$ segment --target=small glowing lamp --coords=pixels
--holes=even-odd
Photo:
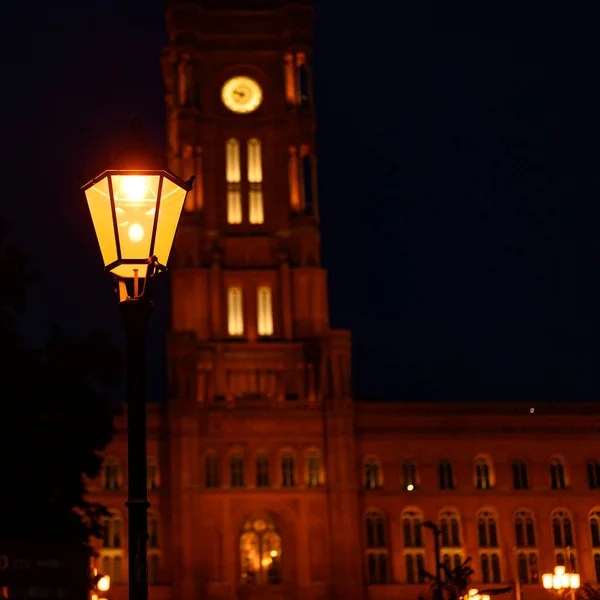
[[[261,562],[264,567],[265,565],[265,567],[272,563],[272,559],[270,558],[263,558]]]
[[[273,550],[270,552],[270,556],[272,557],[276,557],[278,554],[279,553],[275,550]]]
[[[469,596],[472,597],[477,595],[478,593],[478,589],[470,589],[468,593]]]
[[[91,593],[91,600],[99,600],[97,594],[93,593],[92,595]]]
[[[484,600],[490,600],[490,596],[486,594],[485,594],[481,596],[481,599]]]
[[[569,587],[572,589],[576,589],[580,588],[580,575],[577,573],[572,573],[570,574],[570,578]]]
[[[160,264],[166,267],[186,197],[192,186],[166,170],[108,170],[83,186],[106,270],[121,278],[145,278],[151,256],[155,256]]]
[[[408,484],[406,488],[409,491],[413,491],[414,489],[414,485],[412,484]]]
[[[104,575],[98,580],[97,585],[97,589],[102,592],[107,592],[110,588],[110,576],[108,575]]]
[[[559,565],[555,567],[554,572],[556,576],[562,577],[566,571],[566,567],[562,565]]]
[[[553,574],[551,573],[545,573],[547,574],[543,574],[542,578],[543,586],[546,589],[551,589],[553,586]]]

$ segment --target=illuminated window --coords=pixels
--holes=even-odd
[[[367,490],[375,490],[382,487],[382,475],[381,466],[379,460],[372,457],[365,460],[364,465],[364,485]]]
[[[527,466],[525,462],[521,460],[515,460],[512,464],[513,488],[516,490],[529,489],[528,475]]]
[[[300,196],[298,155],[297,150],[294,146],[290,146],[289,148],[288,169],[290,204],[292,211],[296,212],[300,212]]]
[[[480,548],[498,548],[498,537],[497,533],[498,529],[497,524],[497,518],[494,513],[487,511],[480,511],[478,514],[478,543]]]
[[[228,334],[234,336],[241,336],[244,332],[243,305],[242,289],[239,287],[229,287],[227,293],[228,321]]]
[[[536,547],[536,542],[533,516],[530,511],[523,510],[517,512],[515,515],[515,531],[516,545],[518,548],[529,547]]]
[[[536,552],[519,552],[517,556],[517,568],[519,580],[521,583],[528,584],[534,584],[539,582],[538,556]]]
[[[481,579],[483,583],[501,583],[500,555],[496,552],[490,553],[485,552],[480,554]]]
[[[485,457],[478,457],[475,461],[475,488],[482,490],[486,490],[493,487],[493,473],[491,463],[489,459]]]
[[[226,171],[227,193],[227,220],[229,224],[240,224],[242,220],[241,183],[240,146],[239,140],[229,138],[226,142]]]
[[[591,460],[587,462],[587,467],[588,483],[589,489],[600,489],[600,463],[595,460]]]
[[[404,510],[401,517],[403,529],[403,539],[405,548],[423,548],[422,531],[423,516],[420,512],[413,510]]]
[[[388,582],[388,551],[385,520],[382,514],[374,511],[367,513],[365,518],[366,534],[366,546],[368,570],[368,584],[384,584]]]
[[[257,518],[248,521],[243,525],[240,540],[241,577],[242,583],[251,585],[260,584],[281,584],[281,568],[282,550],[281,537],[274,523],[266,518]]]
[[[320,454],[315,450],[309,450],[306,454],[306,477],[305,482],[307,487],[318,487],[322,485],[322,466]]]
[[[295,104],[295,84],[294,69],[293,56],[290,54],[286,54],[284,57],[284,65],[285,87],[285,91],[286,99],[287,103],[291,105]]]
[[[110,516],[103,519],[103,548],[117,549],[122,547],[122,522],[120,513],[113,511]]]
[[[100,572],[105,575],[109,575],[111,579],[111,583],[124,583],[123,574],[123,550],[110,550],[102,549],[100,552],[99,558],[97,563],[99,567]]]
[[[262,336],[269,336],[273,334],[273,318],[272,295],[272,291],[270,287],[266,286],[261,286],[257,288],[257,300],[258,334]]]
[[[402,466],[402,486],[406,489],[410,487],[411,490],[417,487],[417,471],[416,464],[412,461],[405,461]]]
[[[244,458],[241,454],[235,453],[230,456],[230,483],[232,488],[240,488],[245,486]]]
[[[553,539],[555,548],[561,548],[574,547],[574,541],[572,523],[572,519],[569,512],[562,510],[555,510],[552,514]]]
[[[262,185],[263,177],[262,168],[261,143],[259,139],[255,138],[250,138],[247,143],[247,174],[249,186],[249,222],[252,224],[262,224],[264,221],[263,198]]]
[[[442,511],[439,518],[441,537],[441,547],[446,548],[456,548],[461,546],[460,523],[458,514],[454,511]]]
[[[281,483],[282,487],[294,487],[296,483],[295,470],[295,459],[293,453],[289,451],[287,451],[282,454],[281,461]]]
[[[551,460],[549,467],[551,488],[554,489],[566,489],[565,470],[564,464],[560,458],[555,458]]]
[[[256,487],[268,487],[270,484],[270,466],[268,457],[266,453],[262,452],[256,455]]]
[[[121,487],[122,479],[119,462],[116,458],[109,457],[105,459],[103,466],[103,487],[107,490],[119,490]]]
[[[215,488],[219,487],[219,461],[218,457],[216,453],[210,452],[205,457],[205,488]]]
[[[152,457],[148,457],[147,464],[147,489],[151,491],[159,489],[160,483],[159,472],[158,465],[156,459]]]
[[[454,485],[453,468],[451,462],[443,460],[439,462],[438,466],[439,486],[440,490],[450,490],[454,489]]]

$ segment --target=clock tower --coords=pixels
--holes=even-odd
[[[358,598],[362,593],[360,534],[351,385],[351,348],[349,332],[329,329],[327,274],[320,264],[319,198],[317,193],[311,44],[314,10],[311,0],[200,0],[168,3],[166,20],[171,44],[163,53],[162,67],[166,90],[169,167],[182,178],[196,177],[193,193],[188,194],[171,261],[172,300],[169,348],[170,400],[168,406],[170,453],[170,527],[177,542],[172,549],[174,596],[186,600],[203,595],[233,598],[247,595],[258,586],[260,596],[277,594],[282,585],[283,597]],[[244,527],[259,521],[270,525],[281,543],[259,561],[260,550],[243,545]],[[261,452],[270,453],[267,463],[260,463]],[[288,448],[283,454],[270,448]],[[211,464],[212,452],[220,459]]]

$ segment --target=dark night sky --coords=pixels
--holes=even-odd
[[[598,398],[600,353],[598,204],[600,33],[600,10],[591,2],[568,6],[553,14],[519,2],[493,13],[489,3],[462,4],[419,0],[357,4],[354,10],[345,3],[316,0],[315,81],[318,124],[319,177],[324,263],[329,270],[332,325],[353,331],[355,384],[359,395],[392,400],[590,400]],[[109,276],[105,276],[77,175],[91,176],[102,168],[101,157],[125,134],[132,116],[142,115],[157,146],[164,145],[164,116],[159,54],[166,41],[161,0],[109,0],[99,3],[32,0],[3,6],[0,41],[3,80],[0,108],[3,211],[44,277],[33,292],[25,326],[32,340],[42,340],[53,318],[77,334],[101,327],[120,343],[120,327]],[[152,331],[154,369],[161,367],[161,317],[160,313]]]

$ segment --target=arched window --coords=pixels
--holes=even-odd
[[[122,547],[122,521],[120,513],[117,511],[111,511],[111,516],[103,518],[103,548],[115,549]]]
[[[406,460],[402,465],[402,485],[404,489],[408,489],[410,491],[417,487],[417,468],[415,462],[411,460]]]
[[[501,578],[500,557],[497,552],[489,553],[485,552],[480,555],[481,578],[484,583],[501,583]]]
[[[268,286],[259,286],[257,289],[257,328],[259,336],[269,336],[273,335],[273,317],[272,294],[272,289]]]
[[[293,487],[296,485],[295,462],[295,457],[293,451],[284,451],[281,456],[281,483],[282,487]]]
[[[239,336],[243,335],[244,331],[243,300],[242,291],[241,287],[234,286],[228,288],[227,293],[228,325],[228,333],[232,336]]]
[[[594,561],[595,575],[596,583],[600,583],[600,553],[594,553]]]
[[[438,466],[439,486],[440,490],[450,490],[454,489],[454,480],[452,463],[447,460],[443,460],[439,462]]]
[[[589,520],[592,548],[600,548],[600,510],[596,509],[591,511],[589,515]]]
[[[380,461],[374,457],[370,457],[364,460],[364,484],[366,489],[371,490],[381,489],[383,481]]]
[[[99,565],[99,569],[102,574],[107,575],[111,578],[111,583],[123,583],[123,550],[111,550],[101,549],[97,564]]]
[[[492,511],[483,510],[478,513],[478,543],[480,548],[498,548],[498,538],[497,533],[498,529],[497,522],[497,516]]]
[[[152,457],[148,457],[147,462],[147,488],[150,492],[159,489],[160,485],[160,481],[158,465],[156,458]]]
[[[537,552],[519,552],[517,556],[517,565],[518,575],[520,583],[529,584],[539,583],[539,574]]]
[[[288,175],[290,190],[290,206],[293,212],[296,213],[300,212],[300,192],[299,173],[298,152],[296,147],[290,145],[289,149],[288,160]]]
[[[524,461],[520,460],[515,460],[512,464],[512,468],[513,488],[516,490],[520,490],[529,489],[527,465]]]
[[[300,153],[302,170],[303,209],[305,214],[310,215],[314,215],[315,201],[315,190],[314,186],[315,182],[314,172],[315,170],[314,159],[308,146],[304,145],[300,147]]]
[[[555,548],[574,548],[574,542],[572,520],[570,513],[568,511],[559,509],[552,512],[552,517],[553,539]]]
[[[218,488],[220,479],[219,474],[219,459],[216,453],[211,451],[206,454],[205,459],[205,488]]]
[[[247,143],[247,173],[249,188],[249,222],[252,224],[262,224],[264,220],[263,198],[262,185],[263,176],[262,169],[261,142],[256,138],[250,138]]]
[[[382,584],[388,582],[388,551],[385,520],[382,514],[378,512],[372,511],[367,513],[365,518],[366,536],[366,545],[368,572],[368,580],[369,584]]]
[[[566,489],[565,470],[563,461],[559,458],[553,458],[550,462],[549,469],[550,477],[551,489]]]
[[[239,141],[235,139],[228,139],[226,142],[226,171],[227,193],[227,222],[230,224],[240,224],[242,220],[241,183],[240,146]]]
[[[403,526],[404,548],[423,548],[422,535],[422,529],[423,517],[421,511],[408,509],[403,511],[401,518]]]
[[[272,520],[266,517],[251,519],[245,522],[242,528],[240,539],[241,581],[245,584],[282,584],[281,562],[282,558],[282,547],[280,534]]]
[[[424,556],[422,552],[405,553],[406,583],[409,584],[421,584],[425,582],[425,575]]]
[[[266,452],[259,452],[256,456],[256,487],[270,487],[270,465],[268,456]]]
[[[233,452],[230,456],[230,484],[232,488],[240,488],[245,486],[245,479],[244,458],[242,454],[238,452]]]
[[[440,542],[442,548],[454,548],[461,547],[460,524],[458,513],[452,510],[444,510],[439,514]]]
[[[529,548],[536,547],[536,542],[533,516],[531,512],[527,510],[520,510],[515,513],[515,530],[516,546],[519,548]]]
[[[305,483],[307,487],[321,487],[323,481],[321,454],[316,450],[312,449],[306,452],[305,457],[305,465],[306,469],[305,474]]]
[[[600,489],[600,463],[596,460],[589,460],[587,463],[587,467],[588,485],[590,490]]]
[[[113,457],[108,457],[104,459],[102,474],[103,472],[103,486],[105,490],[118,490],[121,488],[122,480],[122,476],[118,459]]]
[[[486,457],[481,456],[476,458],[475,463],[475,488],[481,490],[486,490],[492,488],[494,483],[493,471],[491,461]]]

